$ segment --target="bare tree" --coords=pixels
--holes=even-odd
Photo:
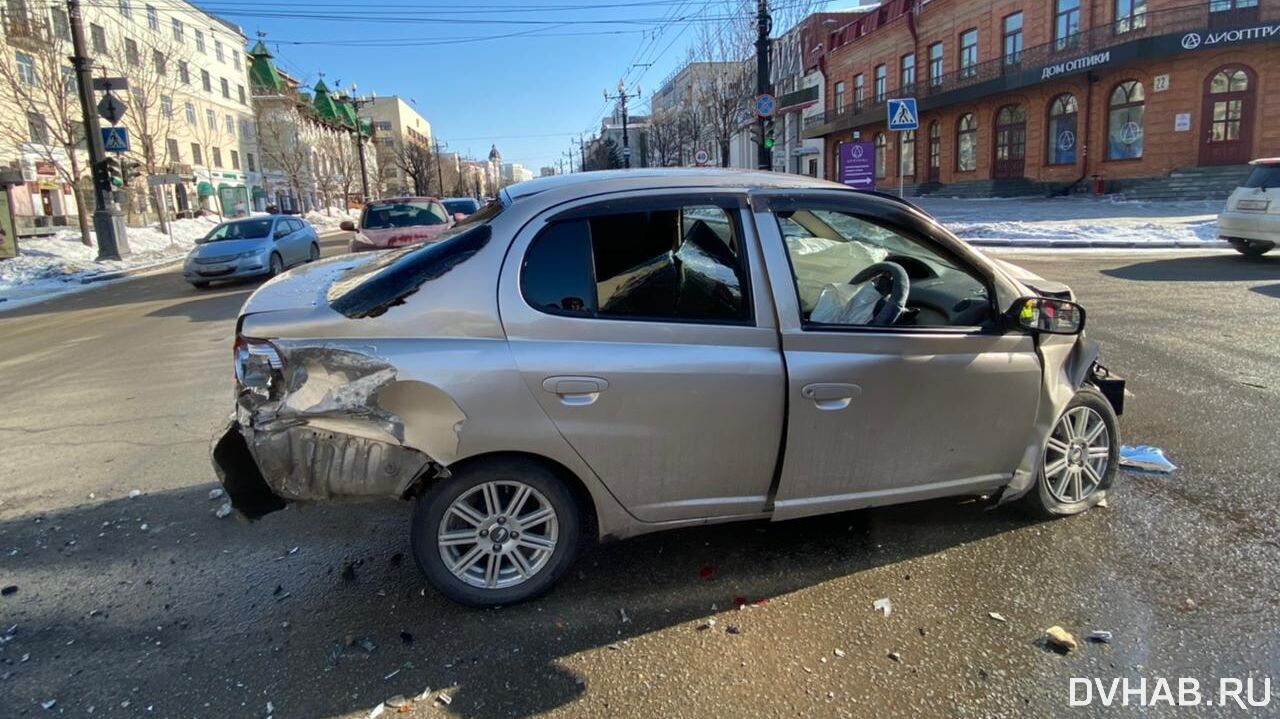
[[[663,109],[652,113],[648,130],[648,136],[652,154],[652,160],[657,167],[679,166],[679,156],[679,133],[677,113],[669,109]]]
[[[428,194],[435,170],[436,157],[431,148],[424,143],[397,140],[392,147],[391,159],[393,164],[406,174],[413,183],[413,190],[416,195],[423,196]]]
[[[88,193],[85,188],[88,167],[86,141],[78,95],[78,83],[67,59],[71,52],[64,13],[60,23],[24,16],[18,24],[10,20],[8,42],[14,54],[0,63],[0,89],[13,103],[9,111],[0,114],[0,132],[10,144],[55,167],[62,182],[71,185],[83,244],[92,246]]]
[[[293,104],[285,104],[287,98],[274,102],[254,102],[256,134],[264,179],[273,171],[283,176],[286,186],[300,203],[303,197],[303,188],[312,175],[311,151],[301,134],[303,130],[302,123],[307,121]]]

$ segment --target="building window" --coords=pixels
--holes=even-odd
[[[215,39],[214,43],[215,51],[215,56],[220,63],[225,61],[223,45],[220,41]]]
[[[1055,48],[1059,50],[1076,47],[1079,43],[1080,23],[1080,0],[1055,0],[1054,40]]]
[[[202,53],[206,53],[207,51],[204,33],[200,30],[194,30],[194,39],[197,50]]]
[[[68,16],[65,11],[59,8],[53,8],[51,11],[52,29],[55,36],[64,40],[71,40]]]
[[[62,67],[61,74],[64,92],[73,97],[78,91],[78,82],[75,70],[70,67]]]
[[[232,55],[233,65],[236,70],[240,70],[242,66],[241,65],[241,58],[239,52],[233,52]]]
[[[1142,84],[1135,80],[1127,80],[1116,86],[1110,95],[1108,122],[1108,159],[1113,160],[1134,159],[1141,158],[1143,154],[1145,96]]]
[[[211,75],[207,70],[201,70],[202,83],[203,89],[207,92],[211,92],[212,88]]]
[[[236,135],[236,125],[234,117],[229,113],[225,115],[224,124],[226,134],[233,137]]]
[[[232,169],[239,170],[240,168],[239,154],[236,150],[232,149],[230,152],[230,161]]]
[[[180,81],[184,84],[190,84],[190,80],[189,67],[186,61],[179,61],[178,69]]]
[[[884,133],[878,133],[875,137],[874,141],[875,155],[875,177],[883,180],[886,176],[887,165],[886,164],[887,142],[886,137]]]
[[[177,140],[170,138],[166,140],[167,155],[168,153],[167,162],[174,163],[180,163],[181,161],[179,146]]]
[[[977,132],[978,128],[975,116],[971,113],[966,113],[960,117],[957,126],[957,170],[963,172],[974,171],[977,167]]]
[[[976,28],[965,31],[960,35],[959,62],[960,76],[966,78],[975,76],[978,59],[978,32]]]
[[[886,65],[882,64],[875,67],[874,74],[874,98],[876,103],[880,103],[885,100],[887,92],[887,70]]]
[[[167,119],[171,118],[173,113],[172,97],[169,95],[162,95],[160,97],[160,101],[162,116]]]
[[[252,152],[247,152],[245,156],[246,164],[246,169],[250,172],[255,172],[255,160],[254,156]]]
[[[206,122],[208,129],[216,131],[218,126],[215,110],[206,107]]]
[[[29,139],[30,143],[45,145],[49,144],[48,129],[43,117],[37,113],[32,112],[27,114],[29,134]]]
[[[1115,30],[1116,34],[1121,34],[1146,27],[1146,0],[1116,0],[1116,11]]]
[[[1077,137],[1077,122],[1078,106],[1073,94],[1067,93],[1055,97],[1050,106],[1047,138],[1048,148],[1048,162],[1052,165],[1072,165],[1076,163],[1078,138]]]
[[[155,70],[158,75],[165,75],[167,71],[167,60],[165,54],[159,50],[153,50],[153,63]]]
[[[185,105],[185,114],[188,126],[195,126],[197,122],[196,110],[194,104],[188,101]]]
[[[899,132],[899,172],[901,177],[915,177],[915,154],[916,132],[911,130]]]
[[[90,24],[91,36],[91,42],[94,52],[101,55],[109,55],[104,27],[94,24]]]
[[[944,71],[944,44],[939,42],[929,46],[928,51],[929,63],[928,67],[929,83],[932,88],[941,85]]]
[[[220,148],[216,147],[212,147],[210,150],[211,160],[214,168],[222,168],[222,161]]]
[[[1023,12],[1017,12],[1004,17],[1003,28],[1003,57],[1005,65],[1015,65],[1021,62],[1021,56],[1023,49]]]
[[[174,40],[181,44],[184,40],[184,30],[182,21],[178,18],[171,18],[171,23]]]
[[[242,104],[247,104],[247,100],[245,87],[242,85],[237,85],[238,100]]]
[[[902,95],[907,96],[914,95],[914,87],[916,80],[916,76],[915,53],[910,53],[901,57],[900,62],[900,86],[903,90]]]
[[[842,80],[835,84],[834,95],[834,107],[837,114],[844,112],[845,106],[845,84]]]
[[[159,30],[158,10],[152,5],[146,5],[146,11],[148,26],[150,30],[158,32]]]
[[[224,98],[230,99],[230,88],[228,80],[225,78],[220,78],[221,93]]]
[[[119,0],[118,5],[119,11],[122,16],[127,17],[131,17],[131,8],[129,0]]]
[[[202,165],[203,161],[201,151],[201,147],[199,143],[191,143],[192,161],[194,165]]]
[[[938,181],[941,163],[941,124],[936,120],[930,123],[929,134],[929,177],[930,181]]]
[[[864,101],[864,95],[865,91],[864,84],[864,75],[860,73],[854,77],[854,84],[853,105],[855,113],[860,111]]]
[[[20,51],[15,53],[18,76],[22,83],[29,86],[37,86],[38,80],[33,57],[29,54]]]
[[[135,67],[140,64],[140,55],[137,43],[132,39],[126,38],[124,42],[125,58],[128,64]]]
[[[1209,138],[1211,142],[1235,141],[1240,139],[1243,119],[1243,99],[1214,98]],[[1217,95],[1228,93],[1247,92],[1249,88],[1249,76],[1243,68],[1236,67],[1224,69],[1215,74],[1210,82],[1210,95]]]
[[[249,138],[252,134],[252,123],[247,119],[242,119],[240,122],[240,132],[242,137]]]

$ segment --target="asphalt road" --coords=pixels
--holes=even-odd
[[[215,517],[208,445],[232,406],[230,353],[234,316],[253,284],[195,292],[173,270],[0,314],[0,583],[18,590],[0,598],[0,716],[263,717],[339,717],[362,717],[387,697],[434,692],[408,709],[407,716],[637,715],[671,717],[814,715],[1000,717],[1117,714],[1068,706],[1069,678],[1198,678],[1213,697],[1220,677],[1271,679],[1271,706],[1256,715],[1280,713],[1280,554],[1276,467],[1280,466],[1280,255],[1251,260],[1226,253],[1006,255],[1045,276],[1071,282],[1089,310],[1089,333],[1103,342],[1105,362],[1130,379],[1131,398],[1121,426],[1126,442],[1160,445],[1181,468],[1171,476],[1123,474],[1107,506],[1069,520],[1040,522],[959,499],[777,524],[756,523],[667,533],[598,547],[584,556],[551,596],[503,610],[474,611],[450,604],[427,588],[406,553],[409,508],[393,502],[291,509],[251,525]],[[1081,637],[1096,628],[1114,632],[1114,641],[1059,655],[1038,643],[1044,629],[1057,623]],[[1207,716],[1230,712],[1214,707],[1195,710],[1150,709],[1150,715]],[[883,596],[893,601],[888,618],[871,608]]]

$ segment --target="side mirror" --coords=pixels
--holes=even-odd
[[[343,220],[340,224],[340,229],[344,231],[351,232],[356,232],[356,227],[353,221],[349,220]]]
[[[466,214],[459,212],[453,214],[453,219],[455,223],[460,222],[468,216]]]
[[[1082,305],[1071,301],[1051,298],[1028,296],[1015,301],[1007,314],[1012,324],[1026,331],[1066,335],[1076,335],[1084,330],[1086,314]]]

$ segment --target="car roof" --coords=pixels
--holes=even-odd
[[[366,206],[383,204],[400,203],[411,201],[422,201],[437,202],[437,198],[429,196],[403,196],[399,197],[391,197],[372,200],[366,203]]]
[[[725,168],[644,168],[640,169],[593,171],[538,178],[506,187],[501,192],[505,203],[511,203],[530,196],[546,192],[577,189],[585,196],[609,192],[646,189],[692,187],[748,191],[759,189],[850,189],[846,185],[795,174]]]

